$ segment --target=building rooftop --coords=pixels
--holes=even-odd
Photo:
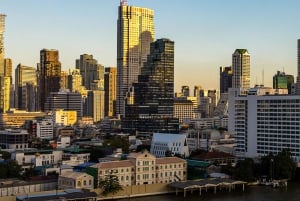
[[[177,157],[166,157],[162,158],[157,158],[156,160],[156,164],[164,164],[175,163],[179,163],[186,162],[185,160]]]

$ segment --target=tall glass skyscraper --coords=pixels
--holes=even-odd
[[[122,129],[127,132],[132,132],[136,131],[149,133],[156,132],[174,133],[178,132],[179,126],[179,122],[177,118],[174,118],[174,42],[168,39],[159,39],[151,44],[151,49],[147,61],[141,69],[141,75],[138,76],[138,83],[134,83],[130,95],[133,97],[128,97],[128,101],[126,101],[126,117],[122,121]]]
[[[147,56],[150,51],[150,43],[153,42],[155,33],[154,32],[154,13],[152,9],[131,6],[127,6],[126,1],[121,1],[119,8],[117,27],[117,93],[116,110],[116,114],[124,116],[126,111],[124,110],[126,93],[132,84],[133,83],[138,81],[138,75],[140,74],[140,70],[143,64],[147,60]]]
[[[60,87],[61,71],[61,64],[59,60],[59,54],[58,50],[48,49],[42,49],[40,52],[40,67],[39,72],[40,100],[40,106],[42,111],[44,111],[44,105],[47,98],[50,94],[52,92],[59,92]]]
[[[3,76],[4,74],[4,40],[5,24],[5,19],[6,15],[2,14],[0,14],[0,76]]]
[[[232,84],[232,88],[250,88],[250,55],[247,49],[236,49],[232,56],[232,67],[233,71]]]

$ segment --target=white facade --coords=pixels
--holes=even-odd
[[[15,159],[19,165],[28,164],[32,164],[36,167],[41,166],[46,166],[44,165],[51,166],[57,166],[58,164],[62,159],[62,151],[60,150],[41,150],[37,151],[28,151],[16,152],[12,153],[11,157],[14,161]]]
[[[174,134],[158,133],[154,133],[152,139],[150,152],[157,157],[165,157],[167,151],[171,151],[173,155],[174,154],[178,154],[187,157],[189,156],[189,151],[186,136],[185,134]]]
[[[57,141],[57,148],[65,148],[70,146],[70,136],[60,136]]]
[[[38,121],[37,124],[37,137],[43,139],[53,139],[53,121],[49,119],[48,120]]]
[[[240,157],[256,157],[269,154],[271,152],[275,154],[285,149],[289,149],[290,150],[295,161],[300,162],[300,96],[286,95],[258,95],[253,94],[245,96],[230,96],[229,103],[229,131],[235,135],[236,143],[236,155]]]
[[[19,129],[5,129],[7,130],[0,131],[0,145],[7,149],[24,149],[28,148],[28,138],[29,134],[28,134],[27,130]]]

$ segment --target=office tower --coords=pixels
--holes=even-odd
[[[5,58],[4,61],[4,76],[6,77],[10,77],[12,81],[12,60],[9,58]]]
[[[140,74],[141,68],[147,60],[147,56],[150,51],[150,44],[154,39],[154,14],[153,10],[147,8],[143,8],[131,6],[126,5],[126,1],[122,1],[119,7],[118,19],[117,26],[117,94],[116,111],[117,115],[125,115],[125,109],[124,111],[126,94],[132,83],[139,81],[138,80],[138,75]]]
[[[232,56],[232,68],[233,72],[232,83],[232,87],[235,88],[250,88],[250,55],[247,50],[248,49],[236,49]]]
[[[71,92],[80,92],[83,87],[82,84],[82,75],[80,73],[80,69],[71,69],[69,70],[68,81],[68,88],[69,88]]]
[[[126,111],[126,117],[122,119],[122,130],[132,133],[135,132],[143,132],[150,134],[155,131],[155,132],[174,133],[178,132],[179,126],[178,118],[173,118],[174,106],[174,96],[173,98],[174,90],[174,42],[168,39],[159,39],[151,44],[150,53],[146,62],[141,70],[141,75],[139,75],[138,82],[134,83],[128,100],[125,107]]]
[[[97,60],[93,58],[93,55],[83,54],[84,55],[80,55],[80,59],[77,59],[76,62],[76,69],[79,69],[82,76],[82,85],[87,88],[85,89],[91,90],[92,86],[91,85],[96,82],[97,82],[98,87],[103,89],[104,87],[104,66],[100,65]]]
[[[59,54],[58,50],[48,49],[43,49],[40,51],[40,55],[39,74],[39,87],[40,95],[39,93],[41,111],[42,110],[43,112],[45,108],[44,105],[47,98],[50,94],[52,92],[58,92],[60,88],[61,70],[61,64],[59,60]]]
[[[9,80],[10,84],[6,86],[10,88],[3,89],[6,91],[8,99],[7,98],[5,102],[7,103],[6,109],[7,107],[6,112],[9,108],[13,108],[14,106],[14,93],[12,81],[12,59],[8,58],[5,58],[4,61],[4,77],[6,77],[5,79]]]
[[[297,42],[297,75],[296,90],[296,94],[299,95],[300,95],[300,39],[298,39]]]
[[[191,119],[195,119],[196,117],[196,115],[194,105],[192,101],[184,98],[175,98],[174,101],[174,117],[176,117],[179,119],[179,123],[189,122]]]
[[[194,97],[195,97],[199,98],[200,94],[200,90],[202,90],[202,88],[199,84],[198,86],[194,86]]]
[[[182,86],[181,88],[181,92],[184,97],[189,97],[190,93],[189,86]]]
[[[7,66],[9,69],[11,66],[11,60],[4,59],[5,54],[4,47],[4,40],[5,22],[5,18],[6,16],[2,14],[0,14],[0,90],[0,112],[5,112],[9,110],[10,106],[10,97],[11,77],[11,73],[5,70]]]
[[[59,109],[65,110],[68,111],[76,111],[77,113],[77,120],[80,120],[82,116],[83,110],[82,103],[82,99],[81,94],[72,92],[67,91],[69,90],[65,90],[63,91],[55,92],[51,92],[49,96],[47,98],[45,104],[45,111],[48,112],[53,112]]]
[[[298,162],[300,161],[300,150],[299,137],[300,119],[299,115],[300,107],[300,95],[290,96],[278,94],[273,88],[273,92],[269,90],[264,92],[265,89],[258,89],[252,90],[251,95],[237,96],[229,95],[229,114],[228,131],[234,134],[236,141],[235,152],[238,157],[242,158],[247,157],[256,158],[267,155],[271,153],[276,154],[280,152],[284,149],[288,149],[291,153],[293,159]]]
[[[15,108],[22,110],[31,111],[35,111],[37,110],[36,106],[37,98],[37,72],[35,68],[22,65],[23,64],[18,64],[15,70]]]
[[[5,24],[5,19],[6,15],[0,13],[0,76],[3,76],[4,74],[4,54],[5,56],[4,51],[4,40]]]
[[[294,84],[294,79],[293,75],[288,75],[283,72],[277,71],[277,72],[273,77],[273,88],[276,89],[288,89],[288,93],[291,94],[292,92],[292,88]]]
[[[87,113],[85,116],[92,117],[94,122],[98,122],[102,120],[104,117],[104,103],[105,105],[104,96],[104,90],[89,90],[88,92],[86,104],[85,109]]]
[[[106,67],[105,70],[104,80],[105,80],[104,84],[105,96],[105,116],[115,116],[116,97],[117,87],[117,68],[113,67]]]
[[[228,67],[221,66],[220,69],[220,91],[221,95],[223,93],[228,93],[228,89],[232,87],[232,79],[233,75],[232,68],[231,66],[226,66]]]
[[[61,76],[60,85],[60,89],[69,89],[68,82],[68,71],[61,71]]]

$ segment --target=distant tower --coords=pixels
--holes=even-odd
[[[250,88],[250,55],[247,50],[248,49],[236,49],[232,56],[232,65],[233,73],[232,84],[232,88]]]
[[[133,98],[126,102],[126,117],[122,119],[122,129],[130,133],[141,132],[145,132],[148,134],[154,132],[174,133],[178,132],[179,124],[179,120],[174,117],[174,46],[174,42],[168,39],[159,39],[152,43],[151,44],[151,50],[146,63],[141,70],[141,75],[138,76],[138,82],[133,84],[132,91],[131,90]]]
[[[61,74],[61,64],[59,60],[59,54],[58,50],[48,49],[42,49],[40,52],[40,67],[39,71],[40,99],[40,106],[42,111],[44,111],[44,106],[46,99],[50,94],[52,92],[58,92],[60,88]]]
[[[296,94],[299,95],[300,95],[300,39],[298,39],[297,48],[297,75],[296,90]]]
[[[190,95],[190,93],[189,86],[182,86],[181,88],[181,92],[184,97],[189,97]]]
[[[103,67],[100,63],[99,65],[97,60],[93,58],[93,55],[83,54],[84,55],[80,55],[80,59],[77,59],[76,62],[76,69],[79,69],[82,76],[82,85],[86,87],[86,89],[90,90],[92,89],[92,85],[95,84],[100,88],[103,89],[104,87],[104,65]]]
[[[231,66],[225,67],[221,66],[220,69],[220,93],[228,93],[228,89],[232,87],[232,76],[233,78],[232,68]]]
[[[37,110],[36,106],[37,96],[37,72],[35,68],[22,65],[23,64],[18,64],[15,70],[15,107],[18,109],[29,111],[35,111]]]
[[[277,71],[277,72],[273,77],[273,88],[276,89],[288,89],[288,93],[291,94],[292,94],[292,88],[294,84],[294,76],[292,75],[288,75],[283,72]]]
[[[105,80],[104,84],[105,90],[105,116],[115,116],[115,108],[116,100],[117,82],[117,68],[113,67],[106,67],[105,70],[104,80]]]
[[[120,3],[118,16],[117,29],[117,93],[116,110],[116,114],[124,116],[125,114],[125,98],[128,91],[132,84],[133,83],[138,81],[138,76],[145,61],[147,61],[147,56],[150,51],[150,44],[154,39],[154,13],[152,9],[130,6],[128,6],[125,0],[122,0]]]

